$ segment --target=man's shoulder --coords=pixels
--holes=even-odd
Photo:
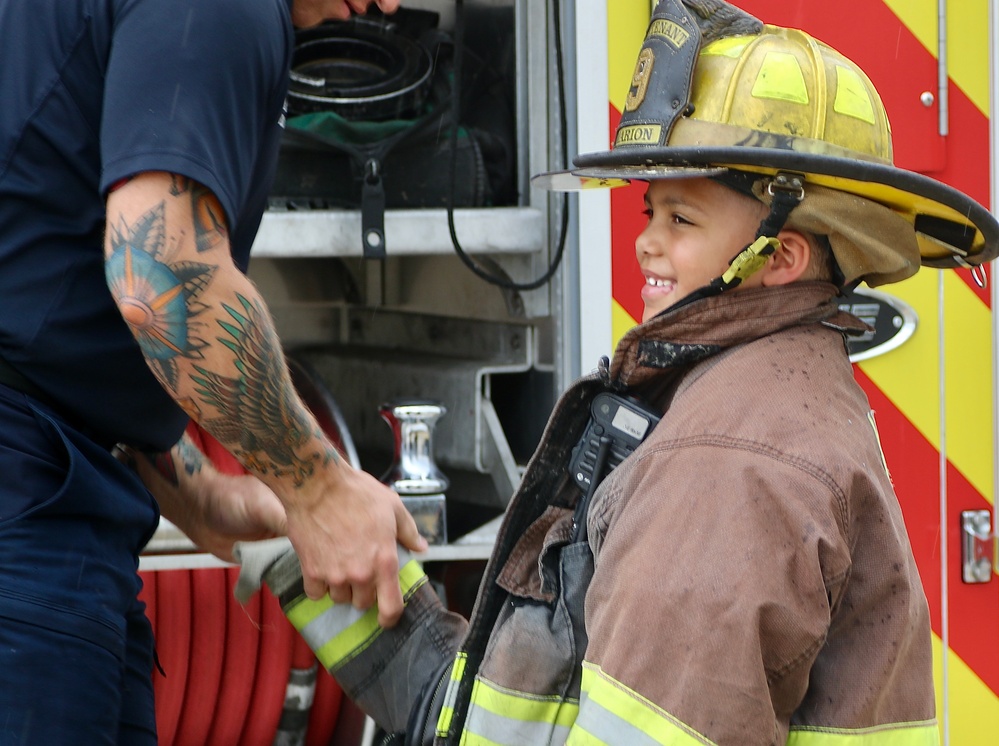
[[[199,37],[211,37],[215,46],[225,49],[238,48],[248,55],[267,38],[282,39],[290,28],[290,4],[288,0],[210,0],[113,0],[110,16],[116,24],[125,22],[125,28],[140,28],[126,24],[129,19],[142,18],[141,24],[153,23],[159,18],[166,27],[183,26],[183,34],[173,39],[177,45],[190,49]],[[197,47],[199,53],[210,53],[210,49]],[[155,31],[158,27],[152,25],[151,30]]]

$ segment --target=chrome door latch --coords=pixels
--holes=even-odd
[[[991,513],[987,510],[970,510],[961,512],[962,544],[962,578],[965,583],[987,583],[991,580],[996,561],[996,535],[993,531]]]

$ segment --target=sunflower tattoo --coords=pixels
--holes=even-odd
[[[193,332],[200,324],[192,320],[208,308],[198,298],[210,281],[215,269],[212,265],[190,262],[170,262],[166,254],[164,204],[160,203],[130,226],[123,221],[110,231],[111,254],[105,264],[106,278],[123,316],[158,379],[172,390],[177,392],[178,380],[177,358],[203,359],[202,349],[208,344]]]

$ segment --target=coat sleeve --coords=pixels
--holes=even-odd
[[[591,536],[596,533],[594,578],[586,599],[587,650],[578,727],[614,743],[645,742],[627,735],[637,728],[653,736],[680,738],[677,743],[784,743],[791,716],[806,692],[811,665],[826,637],[833,608],[851,567],[843,504],[830,481],[796,463],[783,461],[770,454],[705,443],[650,450],[632,466],[610,475],[591,515]]]
[[[405,550],[399,549],[400,584],[405,604],[404,614],[395,627],[386,630],[377,624],[377,607],[362,612],[347,604],[334,604],[328,596],[315,602],[305,596],[297,557],[286,538],[236,545],[235,553],[241,566],[240,577],[235,589],[236,598],[244,603],[262,584],[266,584],[279,600],[285,614],[315,653],[319,661],[336,679],[350,699],[389,733],[405,731],[412,706],[420,699],[425,687],[434,686],[443,669],[452,661],[467,627],[464,618],[445,609],[419,563]]]

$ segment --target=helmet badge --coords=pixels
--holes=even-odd
[[[701,44],[701,32],[689,10],[680,0],[661,0],[656,6],[636,66],[613,147],[646,146],[658,147],[664,145],[677,120],[688,111],[693,72]]]
[[[631,85],[626,99],[624,111],[633,111],[639,108],[644,100],[646,95],[655,60],[654,54],[650,48],[643,48],[640,53],[633,76]]]

